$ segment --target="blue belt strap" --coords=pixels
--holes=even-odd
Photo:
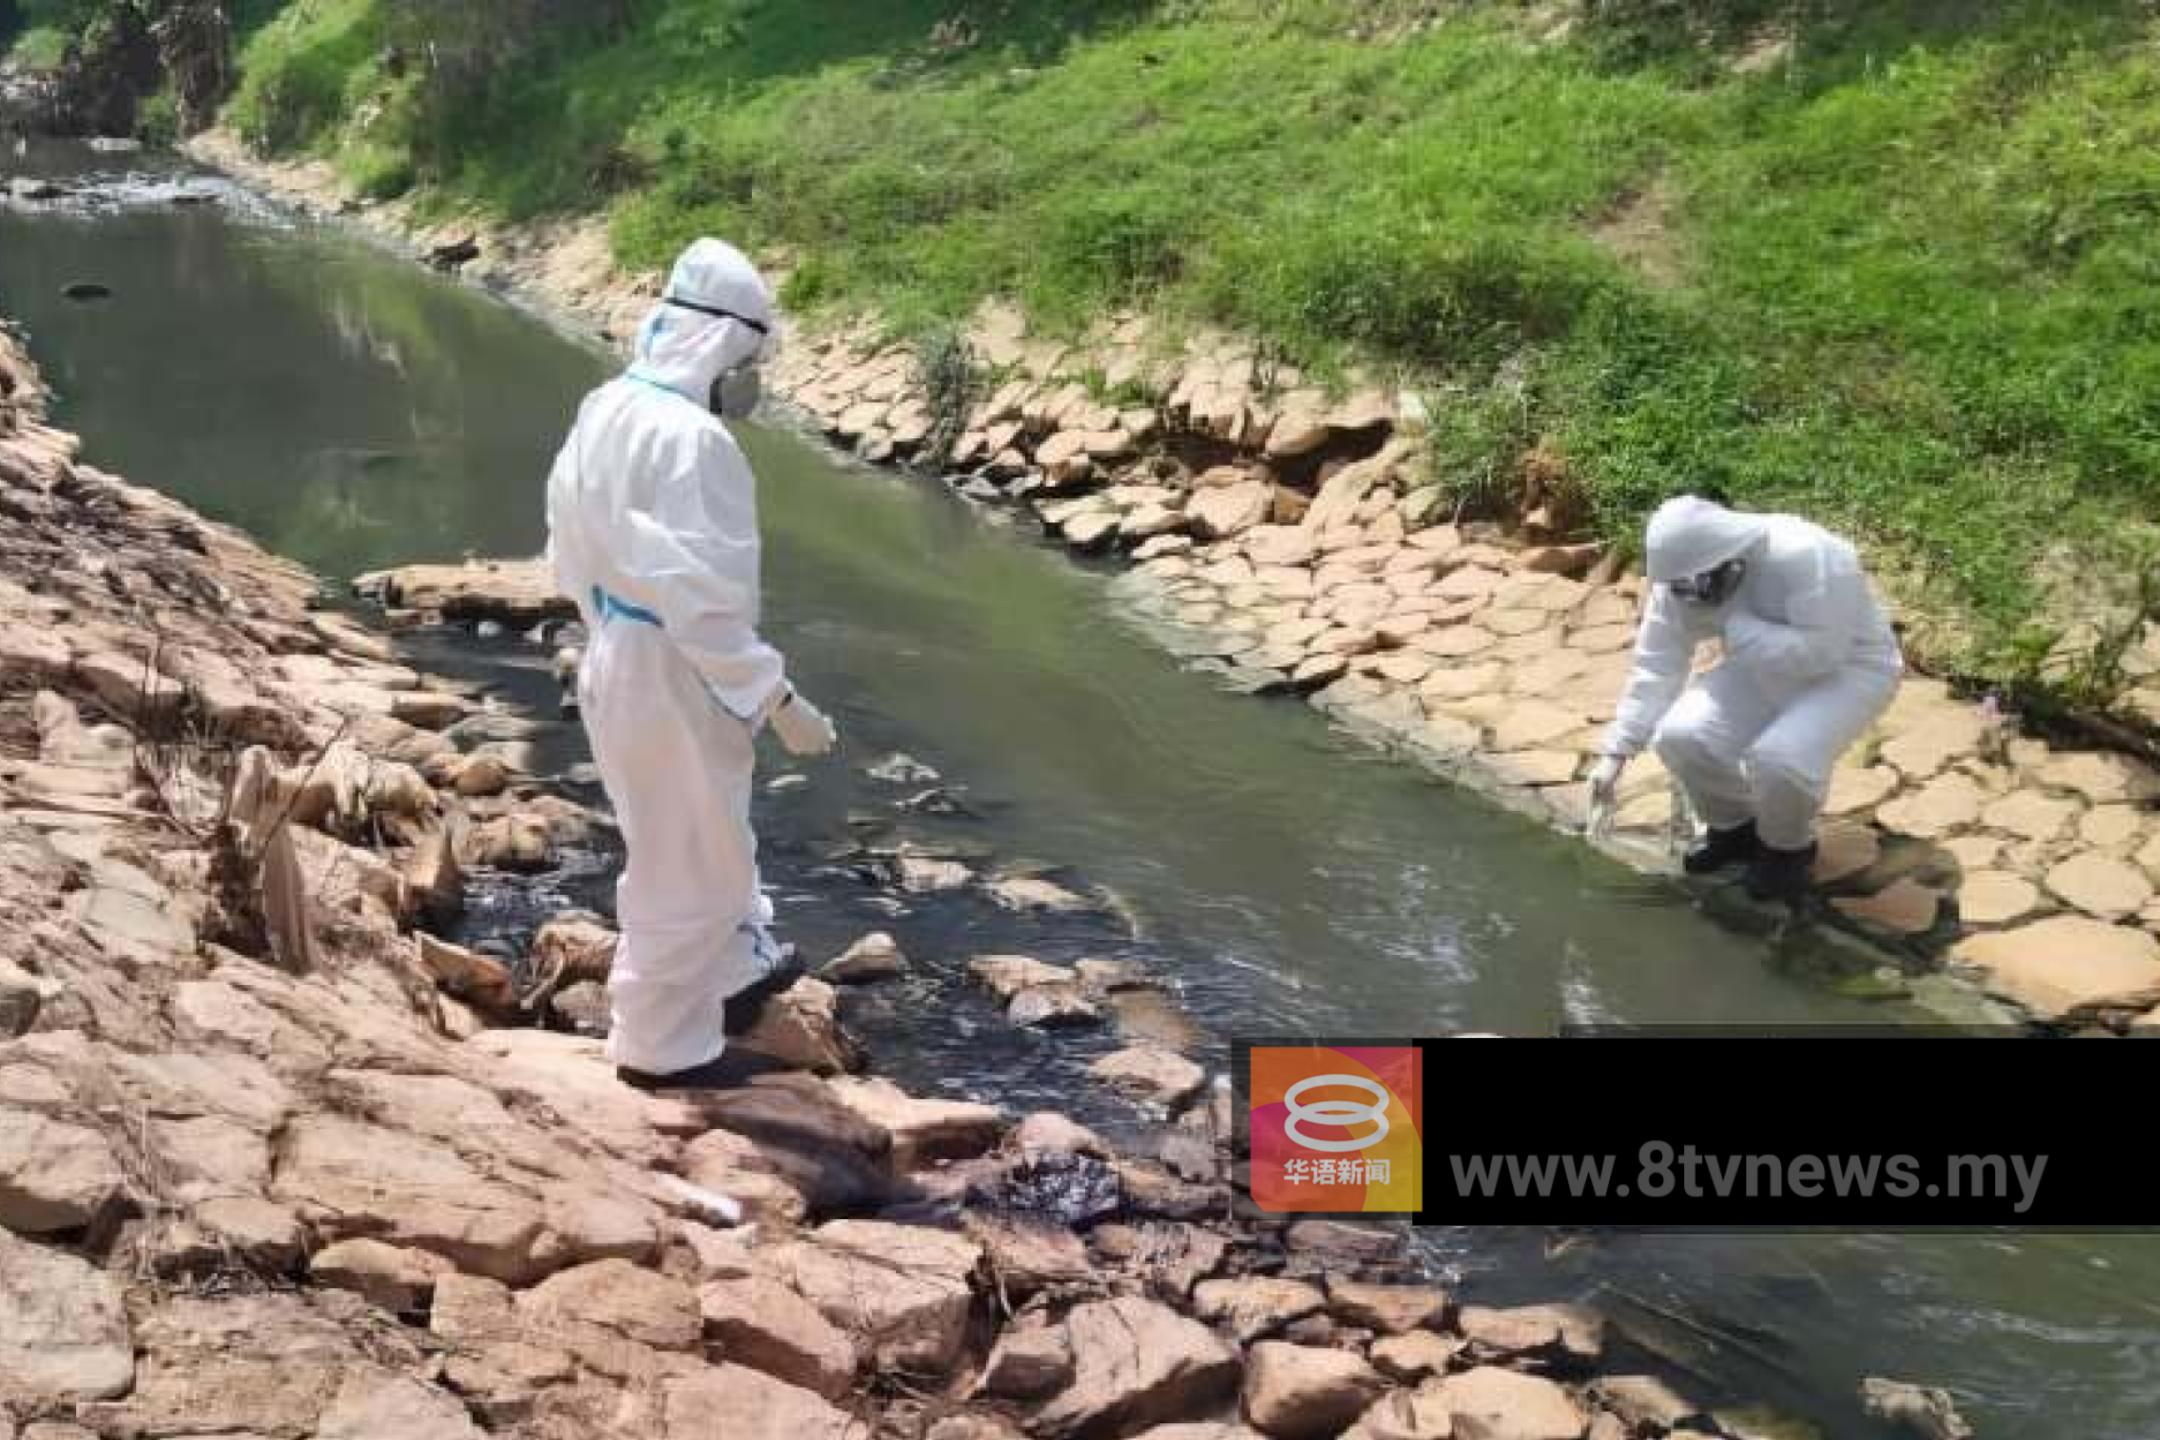
[[[592,588],[592,606],[603,622],[619,618],[664,629],[661,617],[652,611],[623,600],[596,584]]]

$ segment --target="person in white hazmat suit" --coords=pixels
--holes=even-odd
[[[577,678],[579,708],[628,852],[617,889],[619,941],[609,983],[612,1017],[609,1053],[625,1082],[645,1088],[730,1085],[761,1068],[759,1060],[727,1050],[726,1038],[753,1023],[761,1003],[800,973],[769,934],[772,907],[760,888],[750,813],[755,738],[768,724],[791,753],[811,757],[834,748],[835,727],[788,683],[783,657],[759,636],[760,540],[753,474],[723,418],[746,416],[755,403],[758,368],[773,353],[777,322],[770,290],[753,265],[734,247],[706,238],[687,249],[639,333],[631,366],[585,399],[548,484],[549,551],[558,585],[577,602],[590,638]]]
[[[1815,826],[1837,759],[1891,703],[1903,672],[1901,649],[1851,544],[1809,521],[1789,515],[1741,513],[1692,495],[1662,504],[1648,523],[1646,568],[1651,589],[1636,644],[1634,668],[1592,779],[1593,805],[1611,806],[1628,759],[1653,745],[1707,828],[1683,862],[1689,874],[1706,874],[1745,864],[1747,889],[1759,900],[1793,900],[1806,891],[1815,858]],[[1712,637],[1722,641],[1721,662],[1690,684],[1696,650]]]

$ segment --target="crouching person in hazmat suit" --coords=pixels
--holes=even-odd
[[[1627,760],[1652,745],[1708,828],[1683,861],[1686,871],[1700,875],[1744,864],[1748,891],[1759,900],[1793,900],[1806,892],[1815,856],[1815,826],[1837,759],[1892,702],[1904,667],[1899,646],[1850,543],[1797,516],[1741,513],[1688,495],[1665,503],[1652,516],[1647,531],[1647,569],[1651,590],[1637,641],[1634,668],[1592,779],[1593,803],[1611,805]],[[1694,655],[1702,641],[1721,640],[1722,661],[1690,685]]]
[[[726,1051],[726,1038],[751,1026],[762,1003],[800,973],[769,932],[772,908],[760,887],[750,815],[755,739],[768,725],[795,756],[823,755],[837,743],[834,728],[787,680],[783,657],[759,636],[760,540],[753,474],[723,419],[744,417],[755,404],[758,368],[773,353],[777,322],[771,292],[751,262],[731,246],[709,239],[695,243],[673,268],[664,296],[643,324],[628,371],[588,395],[551,472],[548,489],[549,549],[559,587],[578,602],[590,639],[577,679],[581,716],[628,851],[617,893],[620,937],[609,984],[612,1013],[609,1053],[624,1081],[641,1087],[729,1085],[764,1067],[759,1058]]]

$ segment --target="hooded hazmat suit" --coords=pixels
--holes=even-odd
[[[750,812],[755,732],[788,695],[782,656],[759,637],[760,541],[753,476],[732,435],[707,406],[715,380],[766,355],[774,323],[771,293],[751,263],[732,247],[708,239],[693,246],[674,267],[664,298],[644,322],[627,372],[588,395],[554,465],[548,487],[549,550],[559,587],[578,603],[591,638],[578,677],[579,703],[596,762],[626,843],[628,863],[618,883],[619,945],[612,969],[610,1057],[620,1066],[657,1075],[683,1071],[715,1059],[722,1052],[724,1002],[771,970],[778,952],[767,931],[773,910],[760,889]]]
[[[1900,649],[1851,544],[1798,516],[1742,514],[1691,496],[1661,505],[1649,524],[1647,567],[1652,590],[1639,632],[1633,671],[1607,739],[1606,754],[1627,758],[1652,745],[1712,830],[1729,830],[1753,820],[1762,843],[1781,852],[1808,848],[1836,761],[1893,699],[1904,666]],[[1715,604],[1689,601],[1673,593],[1672,584],[1744,560],[1745,572],[1735,591]],[[1723,661],[1690,686],[1693,658],[1702,641],[1721,639]]]

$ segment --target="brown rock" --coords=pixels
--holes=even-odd
[[[1384,1396],[1365,1412],[1354,1426],[1343,1432],[1342,1440],[1451,1440],[1456,1434],[1452,1413],[1435,1387],[1428,1385],[1415,1391],[1397,1391]]]
[[[75,673],[114,713],[129,723],[150,723],[160,721],[176,712],[185,697],[184,686],[152,668],[145,660],[105,652],[79,657],[75,663]]]
[[[1895,793],[1900,783],[1898,772],[1884,765],[1866,768],[1840,767],[1834,773],[1823,813],[1832,818],[1858,815],[1871,810]]]
[[[1429,1377],[1445,1374],[1468,1343],[1459,1337],[1443,1335],[1430,1330],[1414,1330],[1404,1334],[1386,1336],[1374,1342],[1371,1348],[1371,1358],[1380,1370],[1392,1378],[1407,1384],[1415,1384]]]
[[[1016,1300],[1052,1287],[1088,1280],[1093,1270],[1084,1244],[1071,1229],[1040,1223],[1025,1217],[969,1214],[966,1232],[981,1246],[1002,1291]]]
[[[2141,807],[2129,804],[2106,804],[2090,808],[2079,820],[2079,837],[2086,845],[2101,849],[2127,847],[2137,840],[2145,829],[2145,817]]]
[[[1344,1265],[1385,1262],[1399,1258],[1407,1245],[1408,1231],[1403,1225],[1316,1218],[1305,1218],[1291,1224],[1285,1232],[1284,1242],[1291,1251],[1315,1256]]]
[[[420,967],[437,985],[458,999],[497,1015],[505,1015],[517,1008],[515,984],[507,964],[423,933],[416,938]]]
[[[841,1024],[835,989],[821,980],[806,976],[767,1002],[751,1030],[732,1042],[798,1069],[821,1074],[836,1074],[861,1069],[863,1053]]]
[[[1617,1415],[1631,1431],[1661,1433],[1678,1427],[1700,1413],[1700,1409],[1680,1396],[1663,1381],[1653,1375],[1602,1377],[1590,1387],[1595,1401]]]
[[[21,1234],[42,1234],[83,1229],[115,1214],[125,1201],[128,1183],[109,1142],[97,1131],[55,1120],[27,1110],[0,1109],[0,1225]]]
[[[387,1245],[371,1239],[357,1238],[335,1243],[316,1253],[309,1263],[309,1276],[318,1286],[353,1291],[380,1308],[399,1315],[422,1313],[428,1308],[439,1276],[455,1271],[448,1261],[426,1252]]]
[[[2040,904],[2040,892],[2029,880],[2006,871],[1987,869],[1967,873],[1957,892],[1959,919],[1969,925],[2000,925],[2024,918]]]
[[[1957,1411],[1952,1397],[1944,1390],[1870,1376],[1861,1382],[1860,1397],[1867,1413],[1929,1440],[1972,1440],[1976,1432]]]
[[[877,1222],[841,1221],[820,1228],[813,1240],[788,1242],[759,1255],[760,1269],[796,1289],[834,1325],[874,1352],[878,1363],[924,1374],[944,1374],[958,1360],[964,1341],[973,1295],[967,1278],[981,1258],[979,1248],[958,1236]]]
[[[415,689],[393,693],[390,711],[392,718],[426,730],[442,730],[466,718],[472,707],[463,697],[450,692],[427,689]],[[461,775],[457,787],[459,794],[497,794],[507,785],[507,778],[490,788],[467,790],[462,787],[465,778]],[[472,783],[487,786],[486,771],[482,769]],[[500,770],[500,761],[488,760]]]
[[[1439,1328],[1451,1305],[1447,1292],[1436,1287],[1368,1284],[1333,1276],[1328,1279],[1328,1306],[1337,1317],[1350,1324],[1367,1328],[1386,1336],[1400,1335],[1426,1327]]]
[[[1193,1290],[1194,1312],[1199,1318],[1228,1328],[1241,1345],[1277,1332],[1292,1321],[1321,1312],[1327,1302],[1318,1287],[1301,1280],[1262,1276],[1246,1276],[1230,1279],[1201,1281]]]
[[[2053,840],[2068,830],[2083,808],[2076,803],[2030,790],[2019,790],[1989,804],[1982,812],[1981,821],[1987,828],[2003,831],[2029,841],[2042,842]]]
[[[833,984],[862,984],[899,976],[907,972],[906,956],[888,933],[876,932],[861,938],[819,970],[819,977]]]
[[[774,1159],[754,1141],[726,1130],[714,1129],[690,1142],[681,1153],[682,1178],[702,1191],[727,1197],[740,1205],[748,1219],[798,1224],[809,1211],[808,1196],[781,1173]]]
[[[2046,888],[2064,902],[2093,916],[2110,920],[2126,918],[2142,910],[2155,894],[2152,884],[2141,870],[2128,862],[2102,853],[2088,852],[2071,857],[2049,870],[2045,878]]]
[[[1186,502],[1185,515],[1194,533],[1204,539],[1218,539],[1241,534],[1265,523],[1270,519],[1274,496],[1272,487],[1265,480],[1249,479],[1234,484],[1197,489]]]
[[[707,1338],[717,1344],[723,1359],[747,1366],[832,1400],[850,1390],[859,1359],[854,1344],[806,1299],[783,1283],[763,1275],[707,1283],[699,1294]]]
[[[534,937],[528,959],[530,971],[535,977],[554,978],[564,985],[585,981],[604,983],[609,976],[619,936],[592,916],[574,912],[547,920]]]
[[[1024,1118],[1006,1139],[1006,1148],[1018,1154],[1083,1154],[1105,1159],[1112,1153],[1106,1143],[1091,1130],[1056,1112],[1034,1112]]]
[[[1588,1416],[1560,1386],[1541,1378],[1492,1367],[1483,1367],[1433,1382],[1431,1392],[1449,1414],[1458,1440],[1582,1440],[1589,1423]]]
[[[347,1372],[343,1382],[314,1429],[316,1440],[375,1440],[394,1435],[403,1440],[483,1440],[483,1434],[457,1398],[410,1377],[359,1365]]]
[[[1583,719],[1577,712],[1535,701],[1524,701],[1510,708],[1494,726],[1494,749],[1501,751],[1538,750],[1583,727]]]
[[[1041,913],[1062,914],[1077,913],[1091,908],[1088,901],[1051,881],[1038,876],[1018,875],[1000,877],[987,882],[983,888],[988,897],[1003,908],[1021,913]]]
[[[654,1440],[707,1440],[716,1436],[783,1436],[790,1440],[860,1440],[863,1426],[850,1415],[813,1392],[740,1365],[721,1364],[664,1381],[660,1429]]]
[[[2033,778],[2042,786],[2073,791],[2093,804],[2160,799],[2160,781],[2151,768],[2129,757],[2097,751],[2054,755],[2036,767]]]
[[[1009,1002],[1022,991],[1036,986],[1077,983],[1077,974],[1071,970],[1019,955],[991,955],[978,957],[970,962],[969,971],[972,977],[988,988],[1002,1001]]]
[[[657,1350],[689,1351],[697,1348],[704,1328],[698,1296],[683,1282],[623,1260],[606,1260],[560,1272],[518,1297],[518,1310],[545,1324],[590,1326]]]
[[[1069,981],[1027,987],[1014,996],[1007,1008],[1007,1019],[1015,1025],[1047,1029],[1084,1027],[1101,1023],[1102,1010],[1080,985]]]
[[[1038,1400],[1058,1392],[1071,1383],[1074,1375],[1073,1359],[1063,1326],[1036,1325],[1010,1327],[1001,1335],[986,1362],[979,1387],[983,1394],[1006,1400]]]
[[[19,1404],[41,1407],[111,1397],[127,1392],[135,1376],[135,1354],[121,1290],[115,1279],[69,1253],[22,1241],[0,1228],[0,1392]]]
[[[972,1158],[994,1148],[1004,1123],[1003,1112],[991,1106],[966,1102],[912,1097],[884,1078],[841,1078],[830,1083],[829,1092],[853,1113],[892,1136],[892,1163],[902,1171],[915,1169],[932,1160]]]
[[[1856,876],[1872,867],[1880,858],[1882,851],[1880,835],[1872,826],[1850,822],[1825,825],[1818,836],[1818,852],[1812,873],[1813,883],[1819,886],[1831,886]]]
[[[1198,1064],[1174,1052],[1153,1047],[1131,1047],[1102,1057],[1088,1066],[1090,1074],[1123,1093],[1175,1110],[1199,1094],[1206,1082],[1206,1073]]]
[[[456,847],[456,859],[460,865],[531,873],[553,867],[557,858],[555,843],[545,819],[525,812],[492,817],[466,829]]]
[[[1087,1440],[1091,1437],[1134,1433],[1149,1426],[1205,1414],[1237,1384],[1238,1368],[1235,1354],[1207,1328],[1157,1303],[1134,1296],[1080,1305],[1068,1315],[1065,1326],[1074,1364],[1073,1384],[1034,1413],[1028,1429],[1045,1440]]]
[[[2144,1010],[2160,1001],[2160,941],[2145,932],[2078,916],[2057,916],[2003,931],[1966,936],[1951,950],[1951,961],[1977,972],[1982,984],[1992,993],[2017,1003],[2045,1020],[2074,1020],[2097,1010]]]
[[[1510,1360],[1527,1358],[1583,1364],[1594,1362],[1603,1350],[1603,1321],[1595,1312],[1573,1305],[1538,1305],[1504,1309],[1465,1307],[1456,1325],[1469,1343],[1473,1358]]]
[[[462,910],[464,883],[449,829],[437,829],[423,838],[415,848],[403,871],[406,892],[421,914],[432,923],[442,924],[452,919]]]
[[[1939,915],[1942,897],[1939,892],[1906,875],[1874,895],[1836,898],[1831,902],[1837,910],[1848,917],[1894,936],[1907,937],[1923,934],[1933,928]]]
[[[355,588],[363,593],[376,592],[388,607],[437,612],[447,621],[496,620],[511,628],[524,629],[549,618],[572,619],[576,613],[573,602],[555,594],[553,575],[545,561],[490,561],[457,565],[414,565],[355,579]]]
[[[1921,838],[1936,838],[1977,823],[1985,796],[1973,779],[1957,771],[1933,779],[1919,790],[1884,803],[1876,810],[1876,821],[1893,831]]]
[[[890,1135],[842,1106],[822,1082],[807,1076],[764,1077],[746,1088],[698,1096],[698,1113],[709,1124],[756,1141],[758,1154],[817,1210],[858,1209],[883,1204],[890,1191]]]
[[[1254,1346],[1248,1355],[1243,1390],[1244,1412],[1253,1425],[1267,1434],[1289,1440],[1315,1440],[1336,1435],[1360,1416],[1385,1389],[1387,1381],[1358,1355],[1336,1349],[1299,1346],[1276,1341],[1264,1341]]]
[[[276,1198],[300,1207],[331,1240],[369,1233],[394,1244],[431,1250],[471,1272],[517,1282],[536,1279],[549,1268],[538,1253],[547,1228],[540,1205],[528,1193],[492,1180],[447,1146],[336,1114],[322,1113],[297,1116],[284,1135],[274,1191]]]

